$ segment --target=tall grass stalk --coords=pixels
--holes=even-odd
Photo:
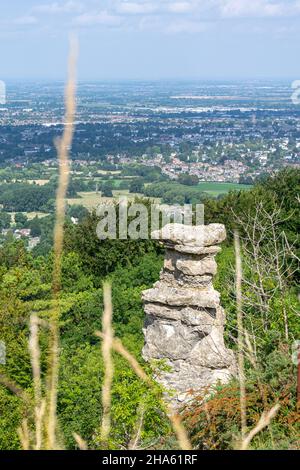
[[[79,434],[75,433],[73,433],[73,436],[77,444],[79,449],[82,450],[88,450],[88,446],[87,444],[82,438]]]
[[[72,142],[74,130],[74,119],[76,108],[75,94],[76,84],[77,42],[72,38],[70,46],[70,52],[68,72],[68,79],[65,92],[65,124],[62,138],[56,141],[56,146],[58,155],[59,169],[59,180],[56,198],[56,216],[54,232],[54,260],[52,290],[53,290],[54,306],[51,312],[50,323],[50,332],[49,365],[47,387],[47,415],[46,430],[47,436],[46,447],[49,449],[58,449],[57,434],[57,397],[59,366],[59,321],[60,313],[59,298],[61,287],[61,268],[64,234],[65,210],[66,197],[69,180],[70,161],[69,160],[69,152]]]
[[[23,419],[23,420],[20,427],[19,427],[17,431],[23,450],[30,450],[30,437],[28,423],[27,419]]]
[[[134,432],[128,446],[128,450],[138,450],[138,444],[140,440],[143,428],[144,421],[145,407],[143,402],[141,402],[138,408],[137,415],[137,420],[135,425]]]
[[[182,450],[191,450],[192,448],[191,444],[188,437],[187,433],[182,423],[181,417],[176,413],[174,411],[169,404],[165,402],[164,405],[165,410],[168,417],[175,433],[179,445]],[[155,385],[153,381],[146,373],[136,359],[123,345],[120,339],[113,339],[112,344],[112,348],[123,357],[126,359],[129,364],[138,377],[146,383],[151,387],[154,387]],[[104,340],[106,335],[102,332],[96,332],[96,336]]]
[[[112,319],[113,309],[112,305],[111,284],[105,282],[103,286],[104,302],[104,309],[102,323],[103,334],[104,334],[102,345],[102,352],[104,367],[104,379],[102,389],[102,399],[103,413],[101,429],[101,439],[103,444],[108,442],[111,424],[111,391],[114,373],[114,366],[112,356],[112,351],[113,337],[114,335],[112,327]]]
[[[30,354],[33,377],[34,393],[34,406],[35,428],[35,449],[40,450],[42,446],[43,420],[45,409],[45,401],[42,401],[42,392],[41,375],[40,358],[39,335],[39,320],[36,314],[32,314],[30,318],[30,327],[29,350]]]
[[[235,260],[236,278],[236,302],[237,318],[238,340],[238,370],[239,374],[240,394],[241,423],[241,432],[242,438],[243,440],[247,432],[246,411],[246,392],[245,379],[244,348],[243,316],[242,309],[242,276],[243,278],[242,266],[240,240],[239,232],[235,229],[234,234]]]
[[[269,425],[271,421],[275,416],[279,410],[280,406],[281,405],[277,404],[268,412],[263,412],[256,426],[246,435],[244,437],[241,443],[240,450],[247,450],[253,438],[260,432]]]

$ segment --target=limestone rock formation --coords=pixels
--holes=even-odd
[[[219,381],[226,383],[235,373],[235,360],[233,352],[227,349],[224,344],[223,332],[225,320],[224,310],[220,305],[220,294],[213,288],[212,280],[217,271],[215,256],[221,249],[218,245],[227,238],[225,228],[222,224],[213,224],[206,226],[187,226],[179,224],[169,224],[159,231],[153,232],[152,237],[162,241],[166,248],[165,263],[158,282],[150,289],[143,292],[144,307],[147,317],[144,330],[145,342],[143,353],[144,360],[164,359],[169,371],[160,373],[158,380],[173,393],[174,404],[189,400],[196,393],[203,393]]]

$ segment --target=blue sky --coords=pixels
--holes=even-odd
[[[0,0],[0,79],[15,78],[19,79],[34,78],[56,79],[64,78],[69,33],[73,31],[78,34],[80,45],[79,79],[114,79],[207,78],[217,79],[246,78],[300,78],[300,0],[55,0]]]

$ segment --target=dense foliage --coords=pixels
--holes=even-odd
[[[219,271],[216,281],[227,315],[226,340],[232,349],[236,348],[236,318],[234,274],[234,253],[231,236],[233,228],[238,227],[243,238],[247,235],[245,222],[257,213],[257,204],[261,204],[269,215],[275,209],[279,221],[276,227],[276,241],[284,230],[290,249],[285,252],[283,264],[291,270],[279,272],[272,265],[276,260],[269,255],[272,238],[269,231],[259,246],[259,266],[253,266],[252,250],[257,240],[244,240],[243,260],[245,280],[243,290],[245,315],[244,322],[252,347],[246,351],[247,425],[253,428],[263,411],[279,401],[282,406],[272,425],[257,436],[252,443],[253,448],[297,448],[296,377],[296,367],[291,358],[293,343],[299,337],[298,294],[296,285],[299,273],[295,266],[295,257],[299,256],[299,205],[297,199],[300,187],[300,171],[286,171],[260,183],[248,192],[233,192],[219,200],[206,200],[206,222],[224,222],[228,229],[229,239],[218,259]],[[112,240],[100,241],[96,235],[97,216],[76,208],[69,215],[80,218],[79,225],[68,224],[66,228],[65,251],[63,258],[62,290],[60,298],[61,316],[61,359],[58,406],[60,430],[65,448],[76,448],[72,432],[80,434],[92,449],[99,447],[99,430],[101,418],[101,387],[103,368],[99,342],[94,333],[100,329],[103,306],[102,293],[102,281],[108,278],[112,281],[114,310],[113,317],[115,333],[142,364],[141,350],[143,342],[142,329],[144,318],[140,293],[158,279],[163,257],[160,247],[154,241]],[[42,252],[28,253],[22,241],[7,240],[0,248],[0,321],[1,339],[6,345],[6,365],[0,365],[0,376],[10,377],[16,385],[32,396],[32,376],[28,345],[28,323],[31,312],[36,312],[41,319],[47,320],[52,303],[51,285],[53,258],[50,239]],[[176,446],[168,421],[163,412],[158,398],[160,390],[152,390],[140,381],[122,358],[114,354],[116,368],[113,387],[111,448],[127,448],[136,427],[139,407],[143,403],[143,429],[139,445],[154,448]],[[218,386],[214,394],[204,403],[199,396],[183,413],[194,447],[201,449],[234,449],[240,434],[239,390],[236,380],[224,387]],[[0,449],[17,449],[21,446],[15,430],[28,411],[25,403],[3,385],[0,385]],[[40,340],[42,351],[42,371],[45,372],[47,349],[47,330],[43,328]],[[54,223],[46,218],[44,223],[50,232]],[[258,269],[262,269],[262,278],[258,277]],[[261,280],[260,290],[254,287]]]
[[[161,198],[164,203],[169,204],[192,204],[203,203],[207,198],[206,193],[199,191],[199,188],[189,185],[186,180],[184,184],[171,182],[154,183],[146,186],[144,192],[145,196],[150,197]]]

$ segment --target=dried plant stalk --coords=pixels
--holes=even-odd
[[[153,380],[148,376],[138,362],[134,357],[123,345],[120,339],[113,339],[112,344],[112,348],[126,359],[129,364],[139,378],[148,384],[152,387],[154,386]],[[179,445],[182,450],[191,450],[192,447],[185,429],[178,414],[175,414],[169,404],[165,403],[164,406],[165,410],[170,421],[177,438]],[[105,337],[104,333],[100,332],[96,332],[96,334],[99,338],[104,339]]]
[[[245,377],[244,354],[243,350],[244,344],[243,322],[242,305],[242,275],[243,277],[241,255],[240,242],[239,232],[236,229],[234,232],[234,241],[236,264],[236,301],[237,317],[238,339],[238,367],[239,373],[240,395],[241,421],[241,429],[242,439],[245,437],[247,429],[246,418],[246,396]]]
[[[57,406],[57,396],[59,365],[59,317],[60,313],[59,302],[59,295],[61,287],[61,267],[63,247],[65,212],[65,203],[69,179],[69,171],[70,167],[69,156],[69,152],[72,142],[74,130],[74,119],[76,107],[75,96],[76,82],[77,44],[73,38],[71,45],[71,50],[69,59],[68,78],[65,93],[65,105],[66,109],[65,118],[65,125],[62,138],[56,142],[59,166],[59,180],[56,198],[56,218],[54,232],[54,256],[53,279],[52,285],[54,301],[54,307],[51,313],[50,324],[50,342],[49,363],[47,409],[47,449],[58,449],[56,436],[57,424],[57,418],[56,414]]]
[[[244,438],[241,443],[240,449],[238,450],[247,450],[253,438],[266,427],[269,426],[270,423],[277,413],[281,405],[277,404],[268,412],[263,412],[258,423],[257,424]]]
[[[167,413],[168,417],[172,425],[174,431],[176,435],[178,443],[182,451],[183,450],[192,450],[192,446],[190,441],[186,430],[182,423],[181,417],[173,411],[171,407],[167,404],[166,403]]]
[[[44,421],[46,409],[46,400],[44,399],[42,400],[41,401],[40,406],[36,409],[35,416],[35,429],[36,441],[35,450],[41,450],[43,447],[43,435]]]
[[[30,450],[30,437],[29,432],[28,423],[26,419],[25,418],[22,422],[21,426],[17,430],[19,437],[23,450]]]
[[[140,440],[144,422],[144,416],[145,410],[144,403],[140,403],[137,414],[137,421],[135,426],[133,435],[130,441],[128,446],[128,450],[137,450],[138,448],[138,444]]]
[[[3,374],[0,374],[0,384],[7,388],[12,393],[22,400],[24,407],[24,411],[26,418],[24,418],[21,425],[17,430],[18,435],[22,446],[23,450],[30,450],[30,436],[28,426],[28,420],[32,420],[31,407],[31,397],[11,379],[7,377]]]
[[[25,391],[16,384],[13,380],[9,378],[5,375],[1,373],[0,376],[0,384],[7,388],[9,390],[15,395],[23,400],[25,403],[29,401],[29,398]]]
[[[42,392],[41,375],[40,358],[39,335],[39,320],[37,315],[33,314],[30,318],[30,328],[29,349],[33,376],[34,388],[35,433],[36,440],[35,447],[36,450],[40,450],[42,446],[43,420],[45,409],[45,402],[42,403]]]
[[[73,436],[80,450],[88,450],[88,448],[87,443],[83,440],[81,436],[76,433],[73,433]]]
[[[111,393],[114,371],[114,366],[112,358],[112,353],[113,337],[114,335],[112,327],[112,314],[113,310],[112,306],[111,289],[111,285],[108,283],[104,283],[103,287],[104,301],[104,309],[102,323],[104,338],[102,344],[102,352],[104,367],[104,379],[102,389],[102,399],[103,413],[101,429],[101,439],[103,443],[107,442],[109,436],[111,424]]]

